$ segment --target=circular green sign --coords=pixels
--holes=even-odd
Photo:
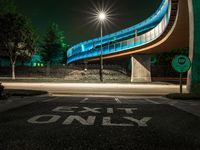
[[[181,55],[179,56],[177,56],[173,59],[172,64],[173,67],[177,72],[182,73],[186,72],[190,69],[191,65],[191,61],[190,60],[187,56]]]

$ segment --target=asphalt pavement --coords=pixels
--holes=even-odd
[[[65,150],[101,150],[105,149],[122,150],[192,150],[200,150],[200,117],[194,113],[189,111],[186,112],[183,107],[178,108],[177,106],[182,106],[182,103],[173,103],[161,97],[152,97],[148,96],[144,97],[134,96],[136,97],[110,96],[109,97],[103,96],[79,96],[57,97],[34,97],[26,99],[26,98],[22,101],[31,101],[31,103],[8,109],[0,113],[0,146],[1,150]],[[197,103],[187,103],[188,106],[195,107],[200,107],[200,103],[196,102]],[[17,99],[13,101],[21,101]]]

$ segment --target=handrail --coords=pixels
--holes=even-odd
[[[140,28],[139,33],[145,32],[147,33],[142,34],[137,37],[136,37],[113,44],[109,45],[110,44],[108,43],[112,41],[108,41],[106,46],[103,47],[103,55],[131,48],[141,46],[148,43],[157,38],[158,38],[158,35],[160,36],[162,32],[163,32],[167,25],[169,20],[169,11],[169,0],[163,0],[163,1],[158,10],[150,17],[146,20],[141,23],[134,26],[115,33],[105,36],[102,38],[108,37],[112,37],[114,34],[116,38],[117,33],[118,34],[122,36],[124,34],[123,32],[131,30],[130,32],[136,29]],[[100,55],[100,51],[98,47],[98,44],[97,46],[93,44],[88,44],[89,41],[86,41],[72,47],[68,52],[68,63],[82,59],[93,57]],[[150,37],[150,41],[148,38],[148,34],[152,32],[156,32],[154,31],[159,28],[159,24],[161,26],[162,23],[162,29],[160,33],[157,35],[152,36],[154,37]],[[157,24],[155,24],[151,25],[152,21],[150,20],[155,20],[154,16],[159,16],[162,18],[159,18]],[[125,36],[125,38],[131,37],[136,32],[132,32],[132,34],[128,35]],[[136,41],[139,38],[141,38],[145,36],[148,39]],[[126,45],[125,44],[125,47],[123,43],[130,43]],[[80,46],[81,48],[79,49],[76,47]],[[105,44],[107,42],[105,42],[101,44]],[[89,45],[91,47],[86,47]],[[93,48],[96,46],[96,49]],[[145,23],[142,25],[140,24]],[[123,39],[123,37],[120,38]],[[133,42],[130,41],[132,40]],[[123,46],[118,46],[121,45]],[[109,50],[112,49],[114,50]]]

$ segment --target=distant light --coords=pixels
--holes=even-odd
[[[106,19],[106,15],[105,12],[100,12],[98,15],[100,21],[104,21]]]

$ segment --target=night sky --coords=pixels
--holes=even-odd
[[[93,23],[87,24],[91,19],[92,14],[89,14],[94,8],[91,0],[14,0],[17,6],[19,11],[25,15],[31,18],[34,25],[43,36],[48,27],[50,23],[54,22],[58,24],[61,30],[65,32],[67,43],[71,45],[99,36],[99,31]],[[148,17],[155,12],[156,8],[158,8],[162,0],[104,0],[104,5],[109,6],[113,5],[111,14],[113,14],[112,19],[113,24],[108,25],[104,29],[104,33],[109,34],[128,27],[132,26],[142,21]],[[102,3],[102,1],[98,0],[93,0],[94,4]]]

